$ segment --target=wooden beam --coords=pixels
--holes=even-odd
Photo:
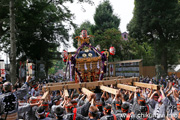
[[[67,90],[68,89],[64,89],[64,93],[65,97],[69,97],[69,94]]]
[[[142,61],[142,59],[138,59],[136,60],[128,60],[117,62],[108,62],[108,64],[114,64],[123,63],[127,63],[140,62]]]
[[[80,84],[70,84],[66,85],[67,84],[63,85],[51,86],[44,86],[43,89],[45,91],[52,91],[66,89],[76,89],[80,88]]]
[[[118,80],[108,80],[106,81],[105,81],[103,85],[109,85],[113,84],[114,85],[118,83],[116,81]]]
[[[48,95],[49,95],[49,91],[46,91],[43,95],[41,99],[43,99],[43,100],[47,99]]]
[[[132,80],[136,80],[132,78],[125,78],[123,79],[119,79],[118,78],[117,83],[122,83],[122,84],[126,83],[130,83],[134,81]]]
[[[52,91],[56,90],[69,89],[76,89],[84,87],[89,88],[98,86],[103,85],[108,85],[120,83],[129,83],[134,82],[138,80],[138,79],[134,77],[132,78],[128,78],[118,79],[106,80],[91,82],[85,82],[81,83],[67,84],[56,85],[50,86],[45,86],[43,87],[43,91]]]
[[[84,92],[82,93],[88,96],[91,96],[89,95],[93,94],[93,92],[89,90],[88,89],[83,87],[81,91]]]
[[[131,91],[136,92],[137,88],[137,87],[126,85],[122,84],[118,84],[117,87],[123,89]]]
[[[104,80],[108,80],[117,79],[121,79],[125,77],[121,76],[118,76],[116,77],[106,77],[102,79]]]
[[[118,93],[118,90],[113,88],[107,87],[102,85],[101,87],[100,85],[100,89],[109,93],[114,94],[114,95]]]
[[[65,82],[55,83],[51,83],[45,84],[48,86],[63,85],[64,84],[72,84],[76,82],[74,81],[67,81],[69,82]]]
[[[77,89],[82,87],[80,85],[82,84],[69,84],[65,85],[66,87],[64,88],[71,89]]]
[[[89,88],[87,89],[91,88],[94,88],[99,85],[98,82],[89,82],[87,83],[86,83],[84,87]]]
[[[134,82],[133,85],[136,86],[146,88],[151,88],[155,90],[159,90],[161,88],[159,86],[154,84],[150,84],[138,82]]]

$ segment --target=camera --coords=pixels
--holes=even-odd
[[[140,106],[140,112],[143,113],[147,112],[148,110],[147,106]]]
[[[17,100],[15,95],[13,93],[9,95],[4,97],[3,103],[5,104],[4,109],[5,112],[10,112],[14,110],[15,110],[17,104]]]

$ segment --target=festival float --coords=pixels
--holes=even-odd
[[[74,55],[68,54],[68,53],[65,49],[62,54],[63,58],[63,60],[66,64],[67,65],[66,70],[66,78],[70,80],[71,81],[75,80],[76,83],[83,82],[90,82],[102,80],[104,75],[106,72],[106,68],[108,60],[109,52],[111,56],[112,55],[115,55],[115,48],[111,46],[108,53],[107,49],[104,51],[99,52],[97,48],[96,48],[90,44],[90,38],[94,36],[90,35],[88,35],[86,30],[82,30],[80,36],[75,37],[76,40],[77,38],[78,44],[78,48]]]
[[[149,88],[158,89],[159,87],[160,86],[150,84],[140,83],[138,82],[140,78],[136,77],[125,78],[121,76],[113,77],[109,77],[104,78],[107,69],[106,69],[108,65],[108,56],[111,55],[115,55],[115,49],[112,45],[109,49],[105,49],[104,51],[100,51],[95,47],[90,44],[90,38],[95,36],[87,35],[87,30],[82,30],[80,36],[74,37],[77,39],[78,43],[78,50],[73,53],[68,53],[65,49],[62,54],[63,58],[63,60],[66,64],[66,68],[65,75],[66,80],[64,82],[56,83],[49,83],[41,89],[44,91],[44,96],[43,94],[42,99],[48,99],[48,94],[52,91],[59,90],[63,90],[65,97],[69,97],[68,89],[69,90],[75,89],[77,90],[88,96],[91,94],[93,94],[93,90],[99,86],[98,90],[99,89],[115,95],[119,92],[117,88],[123,89],[134,92],[137,91],[138,87],[142,87]],[[112,88],[107,86],[108,85],[112,85],[116,86],[116,88]]]

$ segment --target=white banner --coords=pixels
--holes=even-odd
[[[5,65],[4,60],[1,60],[0,63],[0,67],[1,77],[5,77]]]
[[[33,77],[35,72],[32,68],[33,68],[33,63],[27,63],[27,77],[28,75],[32,77]]]

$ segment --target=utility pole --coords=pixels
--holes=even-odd
[[[11,45],[10,53],[10,78],[13,85],[15,84],[16,80],[16,46],[15,31],[15,11],[14,6],[15,0],[10,0],[9,8],[10,14],[10,47]]]

